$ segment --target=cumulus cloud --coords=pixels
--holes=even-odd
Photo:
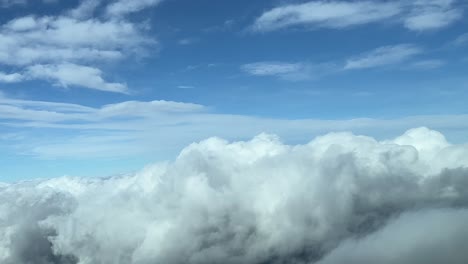
[[[1,0],[0,3],[0,8],[7,8],[15,5],[24,4],[26,3],[26,0]]]
[[[262,134],[249,141],[229,142],[219,138],[212,138],[186,147],[175,161],[150,165],[138,173],[102,179],[65,177],[0,185],[0,262],[8,264],[45,263],[89,264],[100,263],[376,263],[463,263],[467,256],[465,248],[468,226],[468,167],[468,146],[449,144],[441,133],[418,127],[393,140],[378,141],[372,138],[345,133],[333,133],[318,137],[305,145],[285,145],[275,136]]]
[[[456,5],[456,1],[450,0],[420,0],[411,2],[405,1],[312,1],[296,4],[286,4],[270,9],[259,16],[255,21],[252,27],[254,31],[266,32],[285,28],[301,26],[312,28],[329,28],[338,29],[379,22],[402,23],[408,30],[418,31],[422,31],[438,29],[451,25],[462,17],[463,9]]]
[[[96,9],[104,4],[100,1],[81,1],[76,8],[66,11],[62,14],[54,16],[44,16],[30,15],[16,18],[6,22],[0,28],[0,64],[13,68],[19,73],[29,70],[29,79],[35,78],[56,81],[64,86],[71,81],[67,74],[61,74],[70,70],[70,65],[76,65],[79,69],[78,73],[82,78],[84,74],[90,77],[91,81],[81,80],[73,80],[70,84],[87,88],[113,92],[123,92],[127,89],[124,84],[104,82],[101,77],[100,63],[124,59],[134,55],[142,56],[146,47],[157,44],[155,39],[146,35],[144,27],[137,22],[123,17],[106,17],[95,15]],[[125,1],[111,2],[111,5]],[[43,78],[45,76],[54,78]]]

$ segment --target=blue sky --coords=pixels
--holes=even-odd
[[[468,97],[468,35],[467,2],[458,0],[378,1],[243,1],[121,0],[63,1],[0,0],[0,181],[67,175],[86,176],[102,176],[131,171],[157,160],[173,159],[184,146],[214,135],[229,140],[244,140],[263,132],[279,135],[283,141],[290,143],[306,142],[315,136],[332,131],[350,131],[383,139],[395,136],[412,127],[425,126],[444,132],[452,142],[468,142],[468,116],[466,104]]]

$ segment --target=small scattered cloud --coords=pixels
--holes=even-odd
[[[453,42],[454,45],[459,46],[468,45],[468,33],[465,33],[461,35],[456,38]]]
[[[461,18],[463,11],[461,7],[455,5],[456,1],[450,0],[419,0],[409,2],[399,1],[312,1],[296,4],[286,4],[271,9],[265,12],[257,18],[251,28],[255,31],[261,32],[265,32],[300,26],[311,28],[326,28],[339,29],[372,23],[383,22],[387,22],[403,24],[408,29],[414,31],[422,31],[439,29],[449,26]]]
[[[113,83],[105,81],[102,77],[102,71],[96,68],[81,65],[71,64],[67,64],[58,64],[36,65],[28,67],[27,73],[29,77],[37,79],[50,80],[54,82],[57,85],[64,87],[75,86],[104,91],[122,93],[129,93],[126,84],[118,83]]]
[[[214,32],[222,32],[227,31],[232,29],[236,22],[232,19],[228,19],[227,21],[226,19],[222,25],[219,25],[205,28],[204,27],[203,32],[209,33]]]
[[[196,87],[189,85],[178,85],[177,88],[180,89],[193,89]]]
[[[409,59],[414,56],[419,54],[424,51],[419,47],[411,44],[398,44],[400,45],[388,46],[384,46],[351,58],[346,61],[344,68],[345,70],[362,69],[367,68],[371,68],[396,64],[400,63]]]
[[[257,76],[274,76],[285,80],[294,81],[298,81],[305,80],[309,79],[313,77],[313,69],[312,65],[305,63],[293,63],[269,61],[263,62],[257,62],[253,63],[245,64],[241,66],[241,70],[245,72],[250,75]]]
[[[426,60],[416,61],[410,64],[410,68],[412,69],[427,70],[435,69],[443,67],[446,63],[444,60],[432,59],[428,60]]]
[[[198,38],[183,38],[185,39],[180,39],[177,43],[180,45],[190,45],[198,42],[201,40]]]
[[[0,72],[0,83],[12,83],[19,82],[23,81],[24,77],[22,74],[16,73],[12,73],[8,74],[3,72]]]

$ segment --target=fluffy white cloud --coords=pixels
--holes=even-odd
[[[263,134],[248,141],[230,143],[219,138],[212,138],[186,147],[175,161],[152,165],[135,174],[103,179],[77,178],[64,177],[55,179],[0,185],[0,261],[7,264],[44,263],[233,263],[358,263],[375,263],[376,259],[386,264],[407,263],[439,263],[446,260],[457,264],[466,259],[467,210],[456,210],[468,206],[468,154],[467,145],[450,145],[440,133],[423,128],[411,130],[395,140],[380,142],[372,138],[344,133],[334,133],[319,137],[304,145],[288,145],[281,143],[277,137]]]
[[[111,83],[107,82],[103,79],[101,70],[91,67],[73,64],[61,64],[57,65],[36,65],[28,67],[28,76],[32,78],[39,79],[51,80],[60,86],[66,87],[71,86],[76,86],[110,92],[126,93],[128,92],[127,85],[120,83]]]
[[[128,89],[123,84],[105,82],[102,78],[99,68],[100,62],[127,58],[131,55],[140,55],[146,46],[156,44],[155,40],[145,35],[144,27],[123,17],[101,17],[93,15],[96,8],[103,3],[99,1],[82,1],[78,7],[57,16],[36,16],[32,15],[16,18],[7,22],[0,27],[0,65],[5,65],[16,68],[18,72],[26,71],[28,79],[34,77],[56,81],[62,85],[73,85],[105,91],[118,92],[124,92]],[[71,70],[78,70],[76,77],[70,76]],[[119,3],[114,1],[111,5]],[[14,80],[21,80],[19,77]]]
[[[259,17],[256,20],[252,27],[256,31],[271,31],[296,26],[304,26],[314,28],[333,28],[337,29],[377,22],[394,22],[401,23],[410,30],[419,31],[438,29],[448,26],[461,18],[463,12],[461,8],[454,5],[456,1],[448,0],[420,0],[416,1],[317,1],[313,1],[297,4],[287,4],[279,6],[265,12]]]
[[[399,44],[401,45],[387,46],[381,47],[366,53],[357,56],[353,58],[348,59],[343,69],[351,70],[349,69],[356,69],[369,68],[388,65],[399,63],[404,61],[422,52],[422,49],[414,45],[406,44]]]
[[[15,19],[5,24],[0,32],[0,63],[11,65],[27,65],[35,63],[86,61],[94,61],[118,59],[123,57],[122,50],[129,52],[137,49],[145,42],[149,42],[142,35],[134,24],[121,20],[101,21],[96,19],[80,20],[68,17],[39,17],[28,16]]]

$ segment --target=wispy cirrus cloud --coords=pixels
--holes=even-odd
[[[299,81],[308,80],[326,75],[350,70],[365,69],[389,66],[402,63],[412,59],[415,56],[424,52],[423,48],[412,44],[399,44],[397,45],[384,46],[352,56],[344,61],[332,61],[324,63],[296,62],[267,61],[250,63],[241,65],[241,70],[246,73],[253,76],[271,76],[290,81]],[[413,69],[432,69],[442,66],[445,62],[438,60],[419,60],[411,63]]]
[[[299,4],[288,4],[271,9],[262,14],[254,23],[253,29],[257,31],[270,31],[295,26],[309,26],[331,28],[342,28],[379,21],[395,16],[400,13],[400,6],[394,3],[390,3],[363,1],[359,2],[321,1],[312,1]]]
[[[13,6],[13,5],[24,4],[26,3],[26,0],[0,0],[0,8],[7,8]]]
[[[434,30],[446,27],[452,24],[461,18],[464,10],[460,7],[455,6],[456,0],[418,0],[413,2],[413,4],[410,8],[409,14],[405,15],[403,19],[404,26],[408,29],[414,31]]]
[[[459,46],[465,45],[468,44],[468,33],[465,33],[461,35],[456,38],[453,42],[454,45]]]
[[[334,71],[335,67],[332,63],[326,64],[314,64],[307,62],[297,62],[293,63],[289,62],[273,61],[264,61],[260,62],[257,62],[245,64],[241,66],[241,70],[246,73],[253,76],[271,76],[290,81],[300,81],[312,79],[331,72]]]
[[[414,56],[423,52],[423,49],[417,46],[409,44],[398,44],[400,45],[386,46],[380,47],[368,52],[358,55],[347,60],[344,67],[345,70],[359,69],[370,68],[389,65],[400,63]]]
[[[435,59],[427,59],[429,60],[424,60],[416,61],[410,64],[409,68],[411,69],[426,70],[436,69],[441,67],[445,65],[447,63],[443,60]]]
[[[454,0],[420,0],[411,2],[401,1],[312,1],[296,4],[286,4],[270,9],[259,16],[251,27],[254,31],[265,32],[300,26],[311,28],[329,28],[338,29],[345,28],[372,23],[383,22],[399,23],[408,29],[414,31],[422,31],[439,29],[448,26],[461,18],[463,11],[462,7],[456,6]]]
[[[107,6],[106,11],[110,16],[121,16],[140,11],[146,8],[157,5],[163,1],[164,0],[117,0]]]
[[[120,157],[125,157],[129,155],[155,153],[167,155],[167,151],[174,153],[185,145],[214,135],[229,138],[247,138],[266,131],[277,134],[288,140],[301,140],[315,134],[331,131],[353,131],[359,133],[389,133],[403,130],[416,126],[428,126],[438,129],[468,129],[468,115],[417,116],[386,120],[365,118],[345,120],[300,119],[294,120],[256,117],[245,115],[233,115],[214,112],[210,107],[193,103],[158,100],[152,101],[127,101],[94,107],[77,104],[15,99],[0,96],[0,126],[6,128],[29,128],[21,130],[21,137],[10,136],[0,144],[11,146],[20,153],[41,158],[71,158],[76,159]],[[47,137],[41,139],[39,131],[47,131]],[[35,133],[29,133],[29,129],[33,129]],[[53,137],[54,131],[60,132]]]

